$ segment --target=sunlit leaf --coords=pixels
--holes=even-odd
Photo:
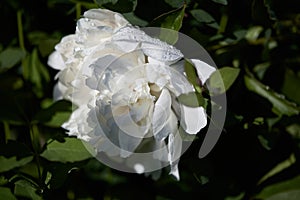
[[[0,197],[5,200],[17,200],[17,199],[13,194],[9,188],[4,187],[0,187]]]
[[[219,94],[223,93],[229,89],[235,81],[239,74],[240,70],[239,68],[228,67],[224,67],[214,72],[209,79],[209,83],[210,87],[211,88],[213,93]]]
[[[297,176],[297,177],[281,182],[265,187],[255,198],[259,199],[270,200],[280,200],[284,199],[293,200],[298,200],[300,197],[300,189],[299,191],[300,185],[300,176]]]
[[[15,182],[14,194],[17,196],[23,197],[34,200],[42,200],[41,195],[40,197],[37,193],[37,186],[32,183],[26,180],[17,180],[19,181]]]
[[[269,89],[269,87],[264,85],[253,77],[245,76],[244,79],[245,79],[245,83],[248,89],[269,100],[269,101],[273,106],[273,107],[272,111],[278,115],[285,115],[290,116],[299,114],[300,110],[296,105],[288,101],[281,95]]]
[[[18,63],[25,57],[26,53],[25,51],[19,48],[8,48],[6,49],[0,53],[0,73],[2,73],[13,67]]]
[[[94,155],[94,150],[86,143],[85,142],[75,138],[66,138],[64,143],[59,143],[61,142],[54,141],[47,145],[47,149],[40,155],[50,161],[56,161],[65,163],[68,162],[72,162],[81,161],[90,158]]]

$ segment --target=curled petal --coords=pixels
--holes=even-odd
[[[197,59],[191,59],[191,60],[195,67],[198,75],[200,79],[203,82],[201,83],[205,83],[206,81],[210,76],[216,69],[213,67],[204,62]]]
[[[206,126],[207,122],[206,114],[203,107],[190,107],[183,105],[181,105],[181,124],[183,128],[187,133],[192,134],[197,134],[200,130]]]

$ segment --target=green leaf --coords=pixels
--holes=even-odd
[[[0,147],[0,172],[3,172],[8,171],[17,167],[20,167],[32,161],[33,158],[32,153],[28,147],[21,143],[9,140],[6,144],[1,144]]]
[[[2,73],[13,67],[18,63],[25,57],[26,53],[25,51],[19,48],[8,48],[6,49],[0,53],[0,73]]]
[[[200,93],[202,92],[201,89],[198,75],[197,74],[196,70],[193,64],[187,59],[185,59],[185,62],[184,67],[187,78],[189,81],[194,87],[197,92]]]
[[[179,102],[187,106],[192,107],[198,107],[206,105],[204,104],[206,103],[204,98],[203,97],[200,93],[191,92],[186,94],[181,94],[181,95],[177,97]]]
[[[19,181],[15,182],[14,194],[17,196],[24,197],[33,200],[42,200],[42,199],[37,193],[37,186],[32,183],[28,181],[24,180],[17,180]]]
[[[257,40],[260,34],[263,30],[263,27],[261,26],[254,26],[250,28],[249,28],[245,36],[246,39],[250,41],[253,41]]]
[[[227,5],[228,4],[227,0],[212,0],[212,1],[223,5]]]
[[[19,167],[25,165],[33,160],[33,156],[26,157],[21,159],[17,160],[16,156],[8,158],[4,157],[5,156],[0,156],[0,173],[3,172],[8,171],[17,167]]]
[[[180,7],[184,5],[184,3],[188,4],[190,1],[191,0],[185,1],[187,0],[165,0],[166,3],[175,8],[176,8]]]
[[[209,79],[209,84],[212,89],[212,92],[216,94],[221,94],[228,90],[234,82],[238,76],[241,69],[229,67],[224,67],[214,72]]]
[[[271,200],[280,200],[285,199],[292,200],[296,200],[300,199],[300,189],[299,191],[300,185],[300,176],[297,176],[297,177],[282,182],[276,183],[272,185],[265,187],[259,194],[254,197],[258,199]]]
[[[298,115],[300,111],[299,107],[295,104],[288,101],[281,95],[273,91],[267,86],[266,86],[254,78],[252,77],[246,76],[244,77],[245,83],[246,85],[249,90],[256,93],[261,96],[269,100],[269,101],[273,106],[272,111],[279,116],[284,115],[290,116],[297,115]]]
[[[300,104],[300,95],[298,86],[300,85],[300,75],[298,75],[291,70],[290,69],[286,69],[285,72],[284,81],[282,86],[282,90],[283,94],[284,94],[290,99],[299,104]]]
[[[12,193],[10,189],[6,187],[0,187],[0,195],[1,199],[10,200],[17,200],[17,199]]]
[[[291,154],[289,158],[285,160],[278,164],[273,168],[265,175],[259,180],[258,184],[259,184],[271,177],[287,168],[294,164],[296,161],[295,155],[293,154]]]
[[[36,121],[42,123],[47,126],[54,127],[61,127],[62,124],[68,120],[72,112],[72,103],[68,101],[64,100],[61,100],[54,102],[52,105],[45,109],[44,109],[37,113],[38,114],[34,117],[34,121]]]
[[[163,28],[179,31],[182,25],[182,23],[184,16],[186,5],[183,5],[183,6],[177,9],[164,14],[153,20],[152,25],[157,25]]]
[[[34,49],[31,55],[27,56],[25,59],[24,66],[24,70],[23,75],[24,73],[24,78],[29,81],[33,84],[33,90],[39,98],[40,97],[43,95],[44,91],[44,87],[50,80],[50,76],[48,71],[46,67],[42,64],[40,60],[39,61],[38,53],[37,49]]]
[[[124,13],[123,15],[131,24],[136,25],[142,27],[147,26],[148,22],[138,17],[132,12],[128,13]]]
[[[215,19],[207,12],[201,9],[195,9],[190,11],[192,15],[198,22],[206,24],[214,28],[218,29],[219,27],[219,26]]]
[[[85,142],[81,140],[74,138],[65,138],[65,142],[63,143],[59,143],[61,142],[54,141],[47,145],[47,149],[40,155],[50,161],[56,161],[65,163],[68,162],[75,162],[84,160],[92,157],[96,154],[95,153],[91,146],[90,146]]]
[[[137,4],[137,0],[95,0],[95,1],[100,7],[104,7],[113,11],[121,13],[127,13],[131,12],[135,10]]]
[[[164,14],[155,19],[154,20],[151,24],[153,26],[158,26],[162,28],[160,34],[159,38],[163,41],[167,42],[169,44],[174,44],[177,42],[178,38],[178,32],[182,26],[182,24],[185,12],[186,5],[184,4],[183,6],[177,9]]]

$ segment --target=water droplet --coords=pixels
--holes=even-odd
[[[266,90],[270,90],[270,87],[268,86],[265,87]]]

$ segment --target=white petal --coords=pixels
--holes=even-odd
[[[181,125],[186,132],[190,134],[197,134],[202,128],[206,126],[207,122],[206,114],[203,107],[190,107],[183,105],[181,105]]]
[[[134,137],[125,133],[121,130],[119,132],[119,142],[121,150],[120,156],[124,158],[125,158],[131,155],[135,150],[141,142],[143,138]]]
[[[170,173],[171,174],[178,180],[179,180],[179,174],[178,165],[179,159],[181,155],[182,147],[182,140],[180,135],[178,131],[177,133],[173,134],[170,134],[168,140],[168,152],[169,150],[168,158],[170,165],[171,168]]]
[[[67,90],[67,87],[65,86],[59,82],[54,86],[53,93],[53,98],[55,101],[63,99],[63,97]]]
[[[214,71],[215,71],[217,70],[213,67],[204,62],[197,59],[191,59],[192,62],[196,68],[197,72],[197,73],[199,77],[203,84],[204,83],[206,82],[206,81]]]
[[[120,27],[126,25],[130,23],[120,14],[106,9],[90,9],[84,13],[84,17],[92,19],[95,19],[103,23],[103,25],[109,25],[113,27]]]
[[[170,133],[168,127],[162,133],[162,129],[168,125],[171,114],[173,114],[173,112],[171,110],[171,97],[169,92],[167,89],[163,89],[156,103],[155,103],[152,120],[152,125],[153,133],[154,137],[158,140],[160,140],[164,138]],[[173,125],[173,121],[171,118],[171,122]]]
[[[61,70],[65,68],[66,66],[64,61],[60,53],[56,51],[54,52],[50,55],[48,59],[48,63],[47,64],[53,68],[59,70]]]
[[[172,165],[171,164],[171,169],[169,174],[174,176],[179,182],[180,178],[178,167],[178,164],[177,163]]]

